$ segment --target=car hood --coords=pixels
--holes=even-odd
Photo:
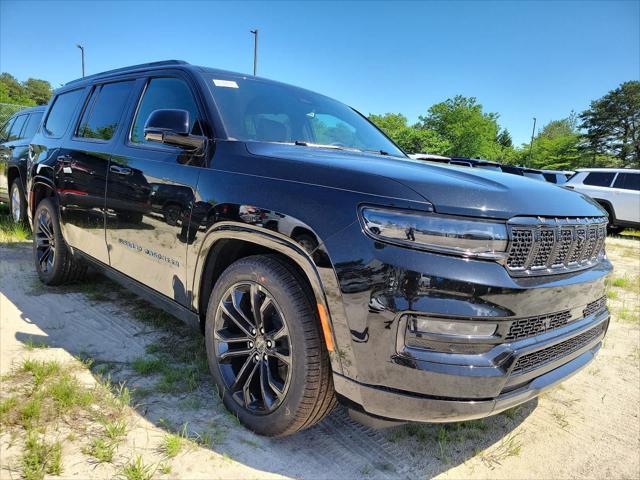
[[[450,214],[506,219],[516,216],[574,217],[591,216],[602,216],[607,214],[596,202],[579,193],[545,182],[505,173],[474,168],[435,164],[422,161],[356,152],[271,143],[247,142],[247,149],[251,154],[287,161],[286,175],[292,180],[320,182],[335,188],[334,179],[342,182],[350,178],[358,178],[360,191],[364,185],[382,181],[397,182],[407,187],[432,204],[436,212]],[[371,194],[378,187],[371,187]]]

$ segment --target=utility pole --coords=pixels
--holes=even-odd
[[[536,119],[537,118],[533,117],[533,127],[530,145],[529,158],[527,167],[531,165],[532,151],[534,139],[536,124]]]
[[[257,70],[257,61],[258,41],[258,29],[257,29],[249,31],[254,35],[254,50],[253,71],[253,75],[256,76]]]
[[[78,44],[76,45],[81,51],[82,69],[82,76],[84,79],[85,75],[85,63],[84,48],[82,45]]]

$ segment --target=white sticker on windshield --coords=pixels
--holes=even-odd
[[[213,79],[213,81],[214,85],[218,87],[235,88],[239,88],[238,84],[235,81],[229,80]]]

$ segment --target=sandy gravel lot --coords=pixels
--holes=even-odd
[[[25,395],[27,374],[15,374],[25,367],[25,360],[55,361],[74,375],[83,389],[99,389],[98,405],[84,407],[89,413],[74,409],[55,415],[36,429],[38,436],[61,444],[59,477],[80,479],[129,478],[138,470],[154,478],[308,478],[640,478],[640,314],[639,309],[640,239],[611,238],[607,248],[615,267],[609,302],[613,317],[603,350],[589,367],[556,389],[523,406],[485,420],[451,425],[409,425],[376,432],[352,422],[340,407],[313,429],[285,439],[263,439],[242,428],[221,406],[198,356],[203,340],[97,275],[79,287],[47,288],[40,285],[33,271],[29,245],[0,246],[0,401],[6,418],[0,424],[0,478],[22,478],[26,438],[23,415],[10,422],[12,396]],[[112,411],[125,430],[113,444],[111,461],[97,460],[96,438],[106,438],[99,410],[113,408],[101,405],[125,405]]]

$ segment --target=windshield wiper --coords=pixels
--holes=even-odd
[[[356,149],[351,149],[347,147],[344,147],[336,145],[320,144],[303,141],[297,140],[293,142],[293,144],[299,146],[303,146],[315,148],[326,148],[338,150],[358,150]]]

